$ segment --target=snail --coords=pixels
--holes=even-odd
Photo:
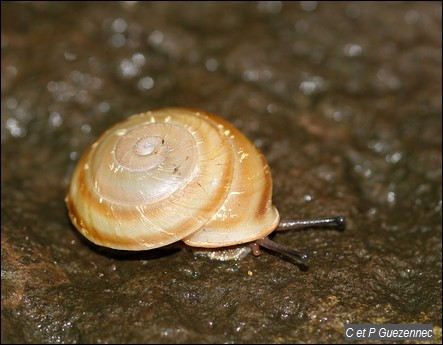
[[[203,248],[222,248],[248,244],[254,255],[260,255],[260,247],[285,254],[302,261],[307,259],[307,254],[273,242],[268,236],[271,232],[323,225],[344,225],[344,216],[323,219],[280,222],[280,217],[276,207],[272,205],[272,180],[270,170],[264,156],[243,134],[227,121],[206,112],[180,108],[167,108],[134,115],[105,131],[86,151],[75,168],[65,201],[71,221],[83,236],[97,245],[123,250],[148,250],[165,246],[180,240],[189,246]]]

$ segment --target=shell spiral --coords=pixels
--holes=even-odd
[[[132,250],[144,250],[156,248],[181,240],[191,246],[214,248],[249,242],[265,236],[272,232],[279,222],[279,215],[272,203],[272,181],[269,168],[262,154],[244,135],[229,123],[213,115],[199,111],[177,108],[168,108],[134,115],[110,128],[85,152],[75,169],[66,199],[70,218],[75,226],[86,238],[99,245],[117,249]]]

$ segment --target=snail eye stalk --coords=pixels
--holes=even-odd
[[[315,227],[334,226],[340,228],[344,228],[345,224],[345,216],[336,216],[338,217],[309,220],[298,220],[282,221],[274,231],[282,231],[308,228]],[[300,263],[304,263],[309,259],[307,253],[296,250],[277,243],[266,237],[264,237],[257,240],[250,245],[255,256],[261,255],[259,247],[262,247],[272,251],[280,253],[289,257]]]
[[[282,221],[274,231],[284,231],[289,230],[302,229],[311,227],[328,226],[330,225],[335,226],[342,228],[345,226],[345,216],[336,216],[338,217],[309,220],[294,220]]]

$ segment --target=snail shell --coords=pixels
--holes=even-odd
[[[110,128],[93,143],[82,157],[75,169],[66,199],[70,218],[77,229],[87,238],[98,245],[125,250],[148,250],[182,240],[189,246],[216,248],[250,242],[268,235],[276,228],[279,222],[279,215],[272,203],[272,181],[269,168],[263,155],[244,135],[229,123],[213,115],[199,111],[177,108],[167,108],[134,115]]]

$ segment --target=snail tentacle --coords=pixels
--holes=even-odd
[[[267,237],[263,237],[263,238],[256,240],[255,243],[262,247],[263,247],[272,251],[280,253],[284,255],[286,255],[300,262],[305,262],[308,260],[308,256],[306,253],[298,251],[293,249],[277,243],[273,241]]]
[[[302,229],[310,227],[316,227],[328,225],[337,226],[341,228],[345,226],[345,218],[343,215],[331,218],[326,218],[310,220],[295,220],[281,221],[278,226],[274,231],[284,231],[289,230]]]
[[[281,221],[275,231],[281,231],[299,229],[329,225],[337,226],[340,228],[345,226],[345,216],[338,216],[331,218],[326,218],[311,220],[299,220]],[[289,256],[299,262],[305,262],[309,259],[307,254],[293,249],[277,243],[273,241],[266,236],[255,241],[250,244],[253,253],[256,257],[260,255],[260,246],[270,250],[276,252]]]

